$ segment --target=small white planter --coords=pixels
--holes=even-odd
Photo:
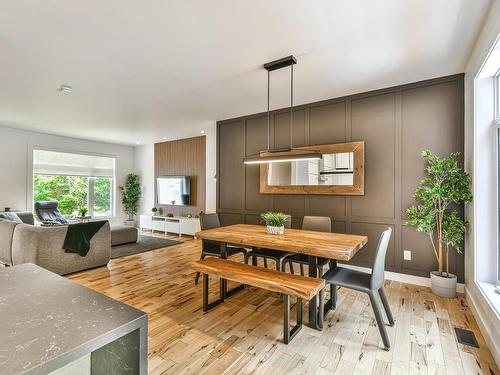
[[[447,298],[456,298],[456,292],[457,276],[448,272],[448,277],[444,276],[440,276],[438,271],[432,271],[430,275],[431,277],[431,282],[432,292],[436,295]]]
[[[267,233],[275,235],[283,235],[285,230],[285,227],[283,226],[266,226]]]

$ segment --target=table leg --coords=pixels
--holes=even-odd
[[[325,303],[324,308],[324,317],[326,318],[327,313],[331,310],[335,310],[336,308],[337,296],[337,289],[335,285],[330,284],[330,299]],[[330,260],[329,263],[329,269],[335,269],[337,266],[337,261],[335,260]]]
[[[222,293],[221,298],[223,300],[228,297],[233,295],[245,289],[243,284],[228,291],[227,286],[227,280],[222,278],[220,279],[221,295]],[[221,259],[227,259],[227,243],[221,241],[220,246],[220,255]]]
[[[322,322],[318,322],[318,310],[317,295],[309,301],[309,325],[310,327],[318,330],[322,330]],[[309,266],[308,264],[309,272],[309,277],[314,277],[315,279],[318,275],[318,271],[317,269],[318,257],[309,255]]]

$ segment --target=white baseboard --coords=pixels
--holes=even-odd
[[[488,310],[492,310],[492,307],[488,305],[487,299],[478,286],[475,285],[467,287],[465,291],[466,298],[477,323],[483,336],[498,367],[500,367],[500,335],[499,330],[494,328],[498,323],[499,319],[495,317],[495,313],[488,314]],[[482,299],[485,303],[480,303]]]
[[[393,272],[385,271],[385,275],[386,279],[399,282],[422,286],[431,287],[431,281],[429,276],[429,278],[411,275],[404,274]],[[361,267],[352,265],[342,264],[342,267],[344,267],[365,272],[371,272],[370,268]],[[458,293],[464,293],[464,283],[457,283],[456,289]]]

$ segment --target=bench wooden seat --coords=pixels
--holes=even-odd
[[[194,263],[194,268],[203,275],[203,309],[205,312],[223,302],[226,297],[224,283],[228,280],[282,294],[284,302],[284,342],[287,344],[298,332],[302,325],[302,301],[307,299],[307,301],[319,296],[320,302],[320,315],[323,311],[323,290],[325,286],[325,280],[298,275],[295,275],[224,259],[213,257],[208,257]],[[220,277],[219,299],[210,303],[208,301],[208,295],[209,275]],[[290,297],[297,297],[297,319],[296,326],[290,331]],[[319,322],[323,320],[321,315]]]

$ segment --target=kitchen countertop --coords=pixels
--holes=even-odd
[[[0,270],[0,374],[44,374],[55,370],[119,338],[140,329],[140,342],[137,346],[141,357],[139,373],[145,374],[147,370],[147,314],[32,264],[22,264]]]

